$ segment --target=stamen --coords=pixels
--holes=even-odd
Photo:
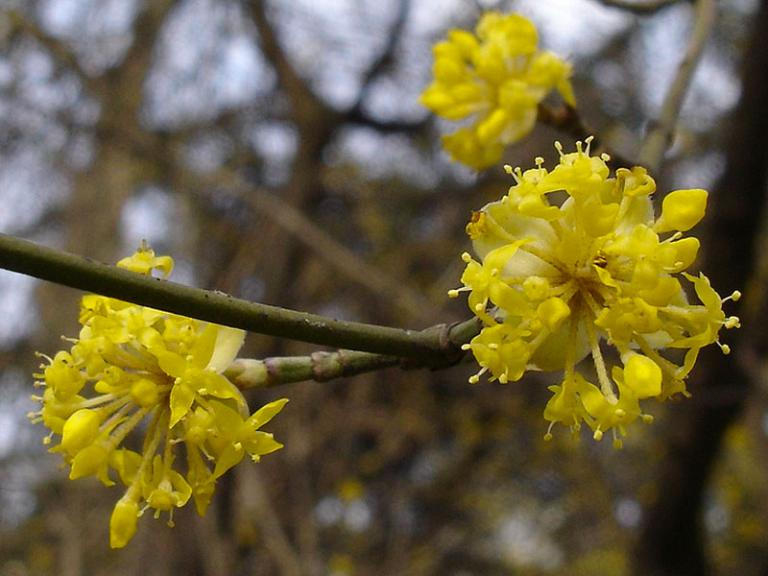
[[[585,138],[584,142],[586,143],[585,153],[588,157],[590,155],[591,147],[591,145],[594,140],[594,137],[595,136],[591,135],[586,138]]]
[[[37,357],[45,359],[49,364],[53,364],[53,359],[49,356],[43,353],[36,351],[35,350],[34,355]],[[45,366],[46,365],[42,364],[41,363],[40,368],[44,368]]]
[[[659,243],[662,244],[662,245],[676,241],[683,237],[683,233],[679,231],[676,231],[675,233],[668,238]]]
[[[473,288],[466,286],[458,288],[449,290],[447,294],[449,298],[454,298],[459,297],[460,293],[469,291],[473,290],[471,289]]]
[[[477,373],[469,377],[468,382],[472,384],[477,384],[479,381],[481,376],[487,372],[489,368],[485,367],[482,367]]]

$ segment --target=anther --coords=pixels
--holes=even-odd
[[[479,382],[480,378],[488,369],[487,367],[482,367],[479,372],[469,377],[468,381],[472,384],[475,384]]]
[[[461,258],[465,263],[469,263],[472,259],[471,255],[467,252],[465,252],[461,254]]]

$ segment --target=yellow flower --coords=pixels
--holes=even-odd
[[[661,215],[655,219],[651,198],[656,184],[643,168],[619,169],[612,177],[606,163],[608,156],[591,157],[588,139],[585,149],[579,141],[576,152],[565,154],[558,142],[559,164],[549,172],[538,157],[535,168],[525,171],[506,167],[516,181],[506,196],[474,214],[467,228],[480,262],[465,253],[462,257],[467,264],[462,280],[464,287],[448,292],[452,298],[469,291],[469,305],[485,327],[465,348],[472,351],[482,369],[469,380],[474,383],[485,373],[502,383],[519,380],[528,369],[565,372],[561,384],[550,388],[553,394],[543,413],[551,423],[545,437],[550,438],[553,425],[560,422],[576,432],[585,421],[598,440],[610,429],[617,447],[630,424],[637,420],[652,421],[652,417],[642,412],[639,401],[649,398],[665,399],[676,394],[688,395],[684,381],[702,347],[716,342],[727,355],[731,349],[719,341],[719,329],[739,327],[739,318],[723,314],[722,302],[740,297],[739,291],[721,299],[704,274],[694,276],[685,272],[695,261],[700,242],[683,234],[703,219],[708,193],[700,189],[673,191],[663,200]],[[578,374],[576,364],[591,354],[594,375]],[[690,302],[682,284],[691,283],[700,304]],[[662,355],[664,349],[686,351],[681,357]],[[607,358],[602,351],[607,343],[617,352]]]
[[[518,14],[503,15],[495,12],[484,14],[478,23],[475,35],[463,30],[450,30],[447,40],[437,43],[434,47],[433,83],[421,94],[421,103],[440,116],[453,121],[469,118],[473,123],[443,138],[444,146],[453,159],[477,169],[486,168],[501,159],[504,147],[525,137],[532,129],[536,121],[538,104],[555,88],[569,105],[575,106],[575,100],[570,82],[571,66],[551,52],[540,52],[537,47],[537,32],[532,22]]]
[[[216,479],[248,453],[253,460],[282,447],[269,433],[258,430],[282,409],[287,399],[271,402],[250,416],[242,393],[222,374],[236,356],[244,340],[244,331],[199,321],[97,295],[85,295],[81,301],[79,339],[72,339],[71,351],[60,351],[43,366],[36,385],[46,387],[42,396],[33,397],[43,405],[39,411],[29,415],[33,422],[43,422],[51,431],[44,443],[51,444],[55,434],[61,438],[50,450],[61,453],[70,470],[70,479],[93,475],[106,485],[114,485],[117,478],[128,488],[115,507],[110,521],[110,543],[113,548],[124,547],[136,532],[138,519],[148,507],[169,515],[169,525],[173,525],[172,511],[193,499],[199,514],[204,514],[214,491]],[[165,278],[174,267],[171,257],[157,255],[144,243],[134,255],[119,261],[118,266],[147,276],[158,269]],[[143,446],[141,453],[120,447],[129,437],[144,434],[143,442],[131,441],[132,445]],[[186,467],[180,471],[175,467],[175,452],[185,443]]]

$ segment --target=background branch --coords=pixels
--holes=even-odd
[[[650,173],[658,172],[664,155],[670,143],[687,91],[716,19],[716,0],[697,0],[695,7],[693,28],[685,54],[678,67],[676,75],[663,101],[658,119],[651,124],[638,154],[638,163],[648,169]]]
[[[384,297],[418,322],[427,322],[440,314],[440,308],[422,294],[408,285],[404,279],[393,277],[367,262],[331,236],[300,211],[283,201],[277,196],[261,189],[250,189],[247,194],[243,193],[241,197],[259,213],[270,218],[325,262],[349,280],[365,288],[372,294],[380,298]]]
[[[681,1],[682,0],[653,0],[643,1],[621,0],[597,0],[604,6],[621,9],[630,12],[642,15],[649,15],[654,14],[660,10]]]
[[[8,18],[11,35],[22,34],[32,38],[50,52],[53,57],[75,73],[83,83],[87,85],[92,84],[93,79],[82,67],[77,56],[69,44],[51,35],[43,29],[27,15],[17,10],[9,10],[4,15]]]

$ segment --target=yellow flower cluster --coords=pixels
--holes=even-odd
[[[505,146],[524,138],[532,129],[536,121],[538,104],[555,88],[569,105],[575,106],[575,100],[570,82],[571,66],[553,53],[538,51],[537,31],[532,22],[518,14],[503,15],[495,12],[484,14],[477,25],[476,34],[456,29],[449,32],[447,40],[434,45],[433,83],[421,94],[421,103],[440,116],[453,121],[469,118],[473,123],[443,138],[444,147],[454,159],[476,169],[485,168],[499,161]]]
[[[34,422],[43,422],[51,431],[44,443],[51,444],[55,435],[60,439],[50,452],[60,452],[70,468],[70,479],[94,476],[107,486],[115,485],[115,477],[128,488],[113,509],[110,524],[110,543],[113,548],[124,547],[136,532],[138,518],[150,507],[158,518],[161,512],[168,512],[170,527],[174,508],[183,506],[192,498],[199,514],[203,515],[211,499],[217,478],[248,455],[255,460],[282,447],[269,433],[258,430],[282,409],[287,399],[276,400],[250,415],[242,394],[222,373],[235,357],[244,340],[244,331],[199,321],[97,295],[83,296],[79,320],[82,326],[78,339],[73,339],[70,351],[60,351],[43,365],[36,385],[45,387],[43,395],[34,397],[42,404],[41,410],[29,415]],[[157,269],[167,278],[174,264],[170,257],[158,257],[145,244],[134,255],[119,262],[118,266],[149,276]],[[184,445],[186,464],[184,473],[178,472],[175,460],[180,443]]]
[[[694,263],[699,247],[698,239],[682,235],[703,219],[708,193],[700,189],[676,190],[664,198],[660,217],[655,218],[651,198],[656,184],[643,168],[620,169],[611,177],[605,156],[590,156],[589,139],[585,148],[578,141],[576,152],[564,154],[558,142],[559,164],[549,172],[538,157],[535,168],[524,171],[507,167],[516,182],[502,199],[474,214],[467,228],[480,262],[465,253],[462,257],[467,265],[462,277],[463,288],[448,292],[453,297],[468,290],[470,308],[483,321],[483,331],[464,347],[471,350],[482,369],[469,380],[474,383],[486,372],[503,383],[519,380],[527,370],[565,371],[561,384],[549,388],[554,393],[543,413],[550,423],[547,440],[555,423],[565,424],[575,433],[585,421],[598,441],[610,429],[618,448],[628,426],[637,420],[652,421],[652,417],[642,412],[639,401],[651,397],[663,400],[677,393],[688,395],[684,381],[691,370],[702,347],[716,342],[727,355],[729,347],[718,340],[719,329],[739,327],[739,318],[724,316],[722,302],[740,297],[739,291],[722,300],[702,273],[696,276],[684,272]],[[576,364],[591,353],[595,373],[589,377],[575,371]],[[700,304],[689,303],[680,278],[692,284]],[[662,349],[685,351],[677,361],[661,354]],[[616,350],[604,357],[602,339]]]

